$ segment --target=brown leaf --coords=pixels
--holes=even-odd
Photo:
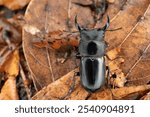
[[[148,92],[148,93],[141,98],[141,99],[146,100],[150,100],[150,92]]]
[[[11,57],[6,63],[4,67],[4,72],[6,73],[7,77],[7,79],[3,87],[2,87],[0,95],[0,99],[2,99],[6,100],[7,99],[9,100],[16,99],[14,100],[18,99],[19,99],[19,98],[16,85],[16,78],[19,72],[19,53],[17,49],[16,51],[14,51],[12,55],[11,56]]]
[[[147,93],[150,89],[150,85],[142,85],[140,86],[125,87],[121,88],[113,89],[112,90],[108,89],[105,90],[97,93],[92,94],[89,99],[92,100],[90,99],[99,100],[103,100],[116,99],[120,99],[118,100],[123,99],[129,99],[134,100],[132,99],[137,99],[143,95],[143,94]]]
[[[69,89],[73,82],[72,79],[74,76],[74,70],[71,72],[70,72],[58,80],[52,83],[46,87],[45,87],[36,94],[32,99],[36,100],[41,99],[39,100],[54,99],[60,99],[66,95],[68,93]],[[82,88],[80,88],[82,87],[78,85],[80,84],[79,82],[79,78],[77,77],[75,77],[76,81],[76,85],[75,88],[76,90],[70,95],[71,97],[69,98],[74,99],[84,99],[88,96],[88,92],[87,92]]]
[[[14,25],[5,19],[1,17],[0,18],[0,44],[2,45],[6,45],[7,44],[4,38],[5,35],[4,35],[7,30],[7,33],[9,34],[7,34],[9,37],[12,43],[17,44],[17,43],[20,44],[22,40],[21,38],[22,34],[21,36],[21,30],[19,30],[19,29],[14,26],[16,25]]]
[[[107,0],[108,3],[114,3],[116,1],[114,0]]]
[[[3,5],[7,7],[12,10],[22,9],[20,8],[22,8],[30,2],[30,0],[20,0],[22,1],[18,0],[0,0],[0,5]]]
[[[116,54],[116,52],[114,53],[112,59],[116,58],[121,57],[124,59],[124,63],[123,63],[118,66],[122,71],[128,79],[127,84],[128,85],[130,86],[135,85],[142,85],[148,83],[150,80],[149,74],[150,72],[148,68],[149,64],[148,55],[149,57],[149,36],[148,36],[150,33],[149,28],[150,24],[148,18],[149,20],[150,14],[149,16],[150,9],[149,7],[150,1],[146,0],[141,0],[135,1],[137,0],[130,0],[132,1],[127,1],[123,8],[120,11],[110,24],[110,28],[121,27],[122,27],[122,29],[117,31],[111,31],[106,33],[106,38],[105,38],[109,44],[109,49],[113,51],[117,48],[120,48],[120,52]],[[110,51],[107,53],[112,52]]]
[[[18,92],[16,86],[16,82],[15,77],[11,76],[9,76],[8,80],[7,80],[1,90],[0,96],[0,100],[18,100],[19,99]]]
[[[112,60],[118,57],[119,51],[120,53],[120,48],[115,48],[111,50],[106,53],[107,57],[111,60]]]
[[[94,93],[91,95],[81,86],[79,77],[75,77],[76,79],[76,84],[74,89],[72,93],[65,98],[65,99],[76,100],[94,99],[125,99],[134,99],[150,91],[150,86],[148,85],[138,86],[130,87],[126,87],[114,89],[112,89],[112,93],[110,89],[108,89],[100,90],[95,93]],[[37,100],[45,100],[49,99],[51,100],[56,99],[60,99],[65,96],[68,92],[72,84],[72,78],[74,74],[74,71],[72,71],[58,80],[50,84],[46,87],[45,87],[36,94],[32,99]],[[111,94],[113,93],[114,95]],[[129,96],[132,95],[131,97]],[[113,96],[115,97],[112,97]]]
[[[121,67],[123,71],[126,75],[128,78],[128,85],[140,85],[145,84],[150,81],[150,77],[148,77],[150,72],[148,66],[149,66],[149,62],[147,58],[148,58],[149,54],[149,52],[150,40],[149,42],[150,37],[148,36],[150,33],[149,29],[150,23],[148,19],[150,18],[150,14],[149,16],[150,11],[150,7],[147,7],[147,9],[144,14],[144,19],[140,21],[140,22],[135,25],[137,25],[135,29],[133,31],[129,36],[125,42],[123,43],[121,47],[122,47],[120,55],[121,56],[125,59],[125,61],[121,66]]]
[[[18,74],[19,70],[19,52],[17,49],[16,52],[15,50],[9,59],[5,64],[4,69],[5,73],[9,75],[10,76],[14,76],[15,78]]]
[[[119,66],[119,65],[124,63],[124,59],[122,58],[117,58],[112,61],[108,60],[108,64],[110,71],[110,84],[114,87],[124,87],[124,86],[126,82],[127,81],[125,76],[122,70]],[[112,50],[111,52],[113,52]]]

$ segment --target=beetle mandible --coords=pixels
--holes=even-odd
[[[95,29],[89,29],[83,28],[78,24],[77,19],[77,15],[75,18],[75,25],[79,31],[80,33],[80,38],[78,52],[79,50],[79,55],[76,55],[80,57],[80,65],[79,70],[80,68],[80,73],[81,83],[85,89],[91,92],[93,92],[101,88],[105,83],[105,75],[106,71],[105,58],[104,59],[105,54],[106,42],[105,44],[104,37],[106,29],[109,27],[110,19],[109,21],[109,16],[107,16],[107,22],[104,27]]]

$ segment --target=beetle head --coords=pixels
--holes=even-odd
[[[110,20],[109,21],[109,16],[107,16],[107,22],[104,27],[95,29],[89,29],[83,28],[78,24],[77,19],[77,14],[75,17],[75,25],[79,31],[80,33],[81,39],[86,41],[93,40],[102,41],[104,36],[105,31],[106,31],[109,26]]]
[[[81,37],[79,47],[79,53],[83,56],[103,56],[105,53],[105,48],[106,46],[104,40],[104,34],[109,25],[109,18],[107,15],[107,22],[104,27],[95,29],[90,29],[82,28],[77,22],[77,15],[75,18],[75,24],[78,29],[80,33],[80,39]]]

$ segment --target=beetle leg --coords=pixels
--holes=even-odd
[[[109,89],[110,87],[110,82],[109,84],[110,78],[110,70],[109,66],[106,66],[106,72],[107,70],[106,79],[106,84]]]

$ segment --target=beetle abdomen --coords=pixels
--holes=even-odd
[[[92,92],[93,92],[98,89],[104,84],[105,80],[105,62],[103,57],[99,58],[93,58],[87,57],[83,57],[81,60],[80,68],[81,80],[83,86],[88,90]]]

